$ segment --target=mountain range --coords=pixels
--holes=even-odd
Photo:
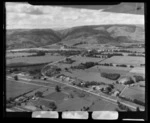
[[[140,42],[144,42],[145,40],[145,33],[144,26],[142,25],[93,25],[87,26],[81,26],[64,29],[60,30],[48,29],[7,29],[6,34],[6,47],[8,50],[13,49],[28,48],[32,48],[44,46],[49,45],[56,43],[62,42],[63,44],[72,46],[79,43],[80,44],[84,43],[89,44],[98,44],[117,43],[121,43]]]

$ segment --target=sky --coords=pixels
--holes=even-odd
[[[4,5],[6,5],[6,29],[15,29],[22,28],[26,29],[41,28],[49,28],[56,29],[67,28],[76,26],[89,25],[93,25],[112,24],[144,24],[144,15],[140,15],[130,14],[121,13],[105,12],[103,7],[100,7],[100,9],[87,9],[85,6],[84,8],[80,7],[76,8],[74,7],[54,6],[34,6],[27,3],[22,3],[8,2]]]

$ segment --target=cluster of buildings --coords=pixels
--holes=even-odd
[[[61,75],[56,76],[56,78],[58,78],[62,81],[69,82],[73,82],[75,80],[73,79],[72,78],[61,74]]]
[[[116,83],[120,84],[129,85],[134,83],[134,80],[130,77],[123,77],[125,78],[120,78]]]

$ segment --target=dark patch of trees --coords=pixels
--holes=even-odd
[[[87,82],[82,86],[87,87],[97,85],[101,85],[101,83],[93,81],[91,82]]]
[[[81,42],[73,44],[73,46],[81,45],[82,44],[86,44],[86,42]]]
[[[127,67],[127,65],[123,64],[119,65],[115,65],[118,67]]]
[[[134,75],[135,80],[136,82],[143,81],[144,81],[144,77],[142,76]]]
[[[116,80],[120,77],[120,74],[116,73],[101,73],[101,76],[107,78],[107,79]]]
[[[56,92],[61,92],[61,87],[57,85],[56,86],[55,88]]]
[[[130,108],[122,104],[118,101],[117,103],[119,108],[122,110],[128,111],[132,111]]]
[[[145,103],[139,100],[135,99],[134,98],[133,102],[140,105],[145,106]]]
[[[43,92],[37,91],[35,94],[35,96],[39,97],[43,97]]]
[[[57,104],[56,106],[55,102],[50,102],[49,104],[49,108],[53,110],[53,111],[57,109]]]
[[[18,80],[18,76],[16,74],[14,77],[14,80],[18,81],[16,80]]]
[[[98,65],[98,63],[96,62],[85,62],[87,63],[82,63],[77,66],[71,66],[71,69],[87,69],[92,67],[96,65]]]

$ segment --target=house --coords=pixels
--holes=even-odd
[[[122,78],[119,80],[118,81],[119,84],[130,84],[134,83],[133,79],[130,77],[125,77],[123,78]]]
[[[120,92],[119,91],[115,91],[112,96],[119,96]]]
[[[66,81],[70,81],[70,77],[66,77],[65,79]]]

